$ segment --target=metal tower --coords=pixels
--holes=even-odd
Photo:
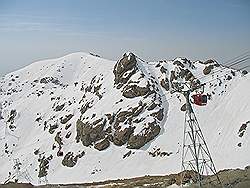
[[[186,100],[186,111],[185,116],[184,133],[182,149],[182,160],[181,164],[182,172],[181,182],[182,184],[184,179],[186,171],[190,170],[196,173],[196,175],[191,179],[195,182],[199,184],[199,187],[202,187],[202,180],[205,174],[206,175],[215,175],[217,180],[220,185],[221,183],[219,177],[218,177],[216,169],[211,156],[209,150],[202,132],[196,117],[189,99],[191,91],[192,90],[188,90],[188,91],[179,92],[181,93],[185,96]]]

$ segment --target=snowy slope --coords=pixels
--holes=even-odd
[[[57,183],[88,182],[148,175],[168,174],[180,171],[181,147],[183,133],[184,113],[180,109],[185,102],[184,97],[177,93],[171,94],[171,90],[175,83],[185,81],[206,83],[205,90],[211,97],[206,107],[193,106],[215,162],[218,169],[245,167],[250,164],[250,149],[249,145],[250,123],[250,76],[231,70],[219,65],[215,61],[201,62],[192,62],[183,58],[178,58],[170,61],[144,62],[130,53],[126,53],[118,62],[106,60],[96,56],[79,52],[56,59],[42,61],[34,63],[22,69],[4,76],[0,81],[0,182],[18,179],[18,181],[25,182],[29,181],[34,184],[48,183]]]

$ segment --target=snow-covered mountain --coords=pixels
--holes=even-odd
[[[180,171],[181,153],[181,146],[183,138],[184,110],[185,98],[180,94],[171,92],[174,85],[178,82],[186,81],[193,85],[205,83],[204,91],[209,97],[208,104],[202,107],[194,105],[194,109],[212,155],[217,169],[234,168],[241,168],[250,164],[250,94],[250,74],[245,75],[238,71],[224,67],[213,60],[192,62],[184,58],[177,58],[171,61],[145,62],[132,53],[127,53],[117,62],[103,59],[98,56],[79,52],[56,59],[42,61],[34,63],[22,69],[9,74],[0,79],[0,183],[17,179],[20,183],[29,181],[34,184],[47,183],[65,183],[88,182],[131,177],[175,173]]]

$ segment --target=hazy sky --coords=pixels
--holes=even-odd
[[[238,55],[250,49],[250,0],[0,0],[0,75],[13,71],[38,60],[63,56],[69,53],[79,51],[96,53],[105,58],[116,60],[126,51],[132,51],[147,60],[171,59],[177,56],[184,56],[193,60],[213,58],[221,62]]]

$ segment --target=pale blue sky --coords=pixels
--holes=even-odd
[[[250,0],[0,0],[0,75],[13,71],[38,60],[50,58],[59,57],[76,51],[93,52],[98,54],[105,58],[116,60],[126,51],[132,51],[147,60],[171,59],[177,56],[184,56],[193,60],[213,58],[222,62],[250,49]]]

